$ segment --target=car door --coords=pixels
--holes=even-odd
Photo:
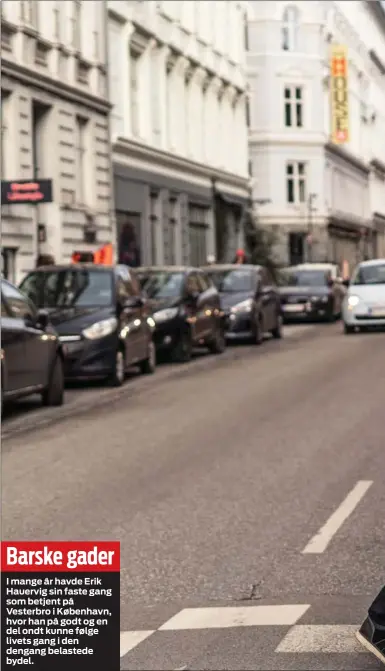
[[[141,337],[140,333],[141,325],[141,308],[132,301],[133,295],[132,280],[128,268],[122,266],[117,268],[116,273],[116,290],[121,337],[125,345],[126,362],[128,366],[135,363],[141,359]]]
[[[212,335],[215,331],[215,320],[214,316],[215,304],[215,295],[211,288],[210,282],[203,272],[201,271],[197,273],[199,289],[200,290],[199,303],[199,310],[201,325],[201,330],[200,337],[207,337]]]
[[[200,307],[200,300],[201,292],[197,275],[195,271],[189,273],[186,277],[183,293],[185,311],[186,311],[187,320],[190,325],[193,342],[197,342],[203,337],[201,334],[204,327],[204,321],[202,325],[202,313]],[[191,298],[195,295],[195,299]]]
[[[4,359],[2,371],[4,378],[2,381],[4,392],[14,392],[28,386],[25,371],[24,357],[25,341],[25,325],[23,320],[14,318],[10,310],[7,306],[2,295],[1,300],[1,343]]]
[[[267,269],[263,268],[260,273],[262,303],[263,319],[264,329],[267,331],[271,330],[274,326],[275,317],[274,310],[274,300],[273,281],[271,276]]]
[[[37,311],[34,305],[14,286],[5,281],[2,281],[2,294],[8,308],[13,318],[18,324],[13,327],[18,329],[19,334],[18,338],[23,340],[23,366],[20,372],[22,387],[30,387],[46,385],[48,380],[50,361],[47,360],[47,349],[44,340],[45,333],[36,326],[37,316]]]

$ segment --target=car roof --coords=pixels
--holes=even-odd
[[[41,266],[29,272],[52,272],[57,271],[70,270],[74,271],[87,269],[87,271],[91,269],[101,271],[110,271],[115,269],[120,266],[111,266],[95,264],[91,262],[86,263],[81,263],[57,264],[53,265]]]
[[[206,272],[215,271],[238,270],[241,265],[241,269],[252,270],[259,270],[263,267],[259,265],[249,264],[211,264],[203,267],[202,269]]]
[[[302,263],[304,264],[299,264],[294,266],[290,266],[286,269],[308,270],[326,270],[337,267],[336,266],[336,264],[330,263]]]
[[[374,259],[363,261],[358,264],[361,267],[368,267],[372,266],[383,265],[385,262],[385,258],[377,258],[379,259]]]
[[[193,271],[199,271],[200,269],[196,267],[188,266],[164,265],[160,266],[143,266],[132,269],[136,272],[146,273],[159,272],[170,272],[170,273],[174,272],[187,273]]]

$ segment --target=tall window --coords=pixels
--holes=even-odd
[[[298,47],[299,12],[296,6],[289,6],[285,8],[283,16],[282,37],[282,46],[283,50],[291,51],[295,51]]]
[[[76,116],[76,162],[77,166],[76,173],[77,199],[77,203],[84,206],[86,199],[87,161],[87,154],[86,135],[88,123],[88,119],[80,116]]]
[[[22,0],[21,5],[21,17],[23,21],[36,29],[38,28],[38,7],[37,0]]]
[[[45,126],[47,115],[49,111],[49,107],[37,101],[32,101],[32,146],[33,168],[33,176],[35,179],[44,177],[44,167],[43,163],[44,159],[44,152],[46,152],[45,130],[46,126]]]
[[[7,132],[6,107],[6,100],[8,96],[8,92],[1,91],[1,145],[0,149],[1,159],[1,179],[5,179],[6,169],[5,162],[6,146],[7,138],[6,140]]]
[[[286,178],[287,198],[287,202],[293,204],[305,202],[306,196],[306,164],[303,162],[291,162],[286,165]]]
[[[301,87],[293,86],[289,86],[284,88],[284,111],[285,127],[292,127],[301,128],[303,125],[303,93]]]
[[[130,51],[130,98],[131,120],[131,127],[132,135],[139,136],[139,68],[140,54],[132,49]]]
[[[189,262],[193,265],[198,266],[206,263],[207,257],[207,225],[208,209],[201,206],[189,205],[189,239],[190,255]]]
[[[62,22],[61,9],[62,3],[61,5],[61,0],[56,0],[53,10],[54,16],[54,36],[57,41],[61,40],[61,28]]]
[[[77,51],[81,52],[81,29],[82,9],[81,0],[74,0],[73,4],[72,27],[72,34],[73,46]]]

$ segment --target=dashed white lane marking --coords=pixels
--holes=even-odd
[[[319,554],[325,551],[333,537],[337,532],[346,520],[352,513],[373,483],[373,481],[358,481],[354,488],[351,490],[345,499],[315,535],[311,539],[302,552],[304,554]]]
[[[276,653],[343,653],[353,654],[366,652],[356,639],[355,634],[360,625],[296,625],[291,628],[275,650]]]
[[[154,633],[154,630],[141,631],[126,631],[120,633],[120,657],[123,657],[134,648]]]
[[[182,610],[160,627],[158,631],[173,630],[210,629],[215,628],[220,629],[234,627],[271,626],[289,626],[296,623],[308,609],[311,605],[275,605],[271,606],[261,605],[253,607],[228,607],[218,608],[214,607],[200,608],[190,608]]]

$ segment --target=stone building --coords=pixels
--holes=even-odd
[[[1,163],[2,193],[2,271],[12,281],[17,281],[34,266],[39,254],[52,254],[58,263],[68,261],[75,250],[91,251],[115,237],[109,130],[109,103],[107,82],[106,37],[106,2],[57,1],[53,0],[37,1],[1,0],[1,128],[2,140]],[[48,194],[48,202],[34,200],[34,194],[28,196],[28,203],[22,202],[28,189],[43,189],[41,180],[47,180],[52,193]],[[10,201],[6,191],[19,194]]]

